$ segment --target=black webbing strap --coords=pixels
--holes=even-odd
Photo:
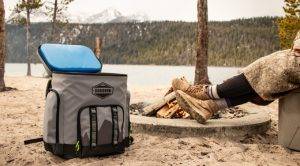
[[[47,97],[47,96],[50,91],[51,88],[52,90],[52,79],[50,78],[47,83],[45,95],[46,99]]]
[[[129,145],[132,145],[134,141],[134,138],[131,136],[129,136]]]
[[[90,107],[90,146],[92,147],[96,147],[97,145],[97,111],[95,107]]]
[[[113,133],[112,131],[113,135],[112,140],[113,145],[117,145],[118,143],[119,131],[118,116],[118,111],[117,107],[112,107],[112,115],[113,129]]]
[[[25,145],[36,143],[42,142],[43,141],[43,137],[39,137],[41,138],[37,138],[26,140],[24,142]]]

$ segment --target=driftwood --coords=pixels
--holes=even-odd
[[[143,109],[143,115],[146,116],[151,116],[156,114],[158,110],[159,110],[165,105],[175,99],[175,92],[173,92],[160,99],[156,101],[152,104],[148,106]]]
[[[158,111],[156,116],[158,117],[156,118],[167,118],[169,119],[173,117],[174,115],[179,109],[180,108],[178,104],[169,104],[171,105],[167,104],[163,107],[163,108]]]

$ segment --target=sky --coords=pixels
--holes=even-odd
[[[81,13],[93,14],[98,13],[108,8],[114,8],[118,10],[125,15],[130,15],[136,13],[145,13],[152,20],[161,20],[184,21],[196,21],[197,11],[197,0],[75,0],[69,7],[68,12],[71,14],[75,14],[77,15]],[[283,0],[208,0],[208,12],[209,20],[225,21],[240,18],[245,18],[265,16],[280,16],[284,15],[282,7],[284,6]],[[4,0],[6,12],[7,12],[6,17],[9,16],[11,10],[14,6],[18,0]]]

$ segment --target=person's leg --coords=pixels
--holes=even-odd
[[[268,105],[274,101],[268,101],[263,99],[259,96],[257,94],[257,96],[250,100],[250,102],[251,102],[257,105],[264,106]]]
[[[230,97],[224,98],[226,102],[228,107],[232,107],[247,103],[248,102],[252,100],[256,97],[258,96],[251,94],[247,94],[245,95],[234,97]]]
[[[238,75],[233,77],[225,81],[221,84],[215,85],[190,85],[186,80],[180,79],[174,79],[172,83],[173,90],[180,90],[191,96],[201,100],[211,100],[224,99],[228,102],[228,106],[230,107],[238,105],[243,104],[250,101],[256,104],[261,105],[266,105],[272,102],[273,101],[266,101],[261,98],[254,90],[249,83],[243,73]]]
[[[218,85],[193,85],[189,84],[186,80],[182,79],[174,79],[172,82],[172,86],[173,90],[180,90],[186,93],[191,96],[199,99],[202,100],[217,99],[229,97],[233,97],[251,94],[255,94],[255,92],[252,88],[243,74],[242,74],[235,76]]]
[[[251,86],[244,75],[245,74],[240,74],[229,79],[220,84],[211,86],[208,86],[207,92],[209,96],[213,99],[226,98],[232,98],[240,96],[251,96],[256,94],[256,93]]]
[[[189,85],[185,82],[185,88],[181,88],[186,91],[176,90],[176,98],[179,105],[186,111],[190,114],[192,118],[196,119],[199,123],[203,123],[213,115],[213,114],[221,109],[232,107],[246,103],[250,101],[257,101],[265,104],[270,103],[261,99],[257,93],[253,89],[243,74],[241,74],[230,79],[221,84],[214,86],[204,86],[200,87]],[[178,86],[183,81],[176,80],[173,88]],[[198,98],[191,97],[193,96],[191,95],[198,96]]]
[[[228,107],[231,107],[243,104],[249,102],[251,102],[258,105],[262,105],[264,106],[269,104],[274,101],[267,101],[262,99],[254,90],[249,83],[243,73],[239,75],[235,76],[227,80],[221,84],[213,86],[209,86],[208,88],[209,96],[213,99],[225,98],[226,101],[228,105]]]

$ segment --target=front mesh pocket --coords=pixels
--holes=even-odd
[[[79,114],[80,118],[79,126],[80,128],[80,137],[82,146],[90,146],[92,147],[106,145],[114,145],[122,142],[124,138],[124,112],[122,108],[118,106],[90,106],[81,110]]]

